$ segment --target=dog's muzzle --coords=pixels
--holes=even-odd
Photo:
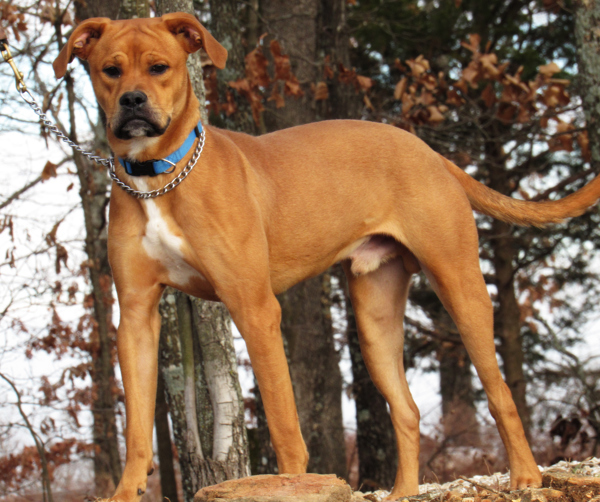
[[[161,125],[160,118],[152,108],[149,102],[146,94],[140,91],[125,92],[119,100],[120,109],[116,117],[113,121],[112,129],[117,138],[125,140],[140,137],[153,137],[162,135],[166,130],[170,121],[169,119],[165,125]]]

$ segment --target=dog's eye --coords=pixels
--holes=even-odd
[[[105,68],[102,71],[108,76],[112,78],[117,78],[121,76],[121,69],[115,66],[110,66]]]
[[[164,64],[157,64],[150,67],[150,74],[155,75],[160,75],[164,73],[168,70],[169,66]]]

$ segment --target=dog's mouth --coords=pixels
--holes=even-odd
[[[170,117],[163,126],[156,118],[144,114],[128,112],[124,112],[119,115],[112,128],[115,135],[118,139],[126,140],[143,137],[155,137],[164,134],[170,123]]]

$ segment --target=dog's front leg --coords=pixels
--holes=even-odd
[[[308,453],[301,434],[289,371],[280,329],[281,315],[281,308],[269,285],[252,291],[245,290],[242,295],[235,293],[225,296],[220,291],[220,296],[226,304],[236,325],[240,331],[246,343],[253,370],[257,380],[265,410],[272,443],[276,453],[279,473],[305,473],[308,462]]]
[[[120,288],[119,299],[121,318],[117,335],[117,349],[125,395],[126,419],[126,463],[121,479],[114,496],[109,500],[115,502],[129,502],[138,501],[146,490],[147,477],[153,467],[152,439],[156,390],[160,325],[158,306],[163,289],[162,285],[156,284],[148,288]]]

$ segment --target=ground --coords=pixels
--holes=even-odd
[[[571,462],[563,461],[549,467],[543,468],[543,488],[522,490],[512,492],[508,491],[509,481],[509,473],[503,474],[497,473],[490,476],[475,476],[471,478],[462,478],[443,484],[424,484],[420,486],[420,496],[405,498],[406,502],[562,502],[600,502],[600,458],[590,458],[581,462]],[[355,492],[353,502],[359,502],[361,498],[371,502],[381,502],[389,493],[384,491],[377,491],[370,493]]]

